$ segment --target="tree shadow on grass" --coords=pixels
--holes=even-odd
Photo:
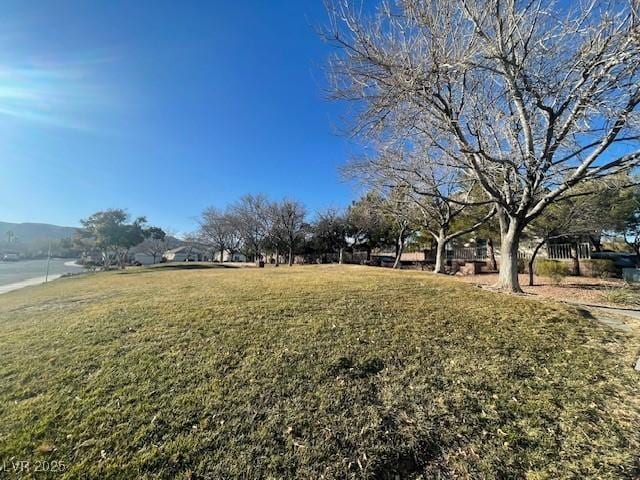
[[[183,262],[179,263],[158,264],[144,268],[120,271],[119,274],[128,274],[151,273],[168,270],[202,270],[228,268],[237,268],[230,265],[220,264],[208,264],[188,262]]]
[[[203,263],[185,262],[176,263],[172,263],[160,264],[149,268],[156,269],[174,269],[179,270],[202,269],[229,268],[234,268],[233,266],[225,264],[219,264],[215,263],[207,264]]]
[[[581,283],[575,282],[577,283],[564,283],[557,286],[563,288],[567,288],[582,289],[592,291],[605,291],[609,290],[613,288],[621,288],[621,286],[613,284],[591,283]]]
[[[598,319],[588,310],[584,308],[578,306],[574,306],[575,313],[582,318],[590,320],[597,321]]]

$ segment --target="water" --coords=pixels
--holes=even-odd
[[[47,265],[47,259],[42,260],[29,260],[13,262],[0,262],[0,293],[24,286],[36,284],[44,282]],[[73,264],[73,260],[65,259],[52,258],[50,263],[49,272],[49,279],[51,280],[67,273],[78,273],[83,271],[82,267]]]

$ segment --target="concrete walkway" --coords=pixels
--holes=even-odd
[[[591,304],[579,302],[568,301],[564,301],[564,303],[586,310],[597,320],[613,328],[624,331],[631,331],[632,327],[628,323],[629,319],[633,322],[639,322],[637,326],[640,326],[640,310],[631,308],[616,307],[598,304]]]
[[[590,304],[565,301],[565,303],[578,308],[586,312],[597,321],[616,330],[627,332],[631,332],[635,329],[637,330],[640,326],[640,310],[629,308],[612,307],[604,305]],[[640,357],[638,357],[634,366],[635,371],[640,372]]]
[[[39,285],[40,284],[45,283],[45,276],[41,276],[43,277],[38,277],[11,284],[5,285],[0,286],[0,294],[8,293],[8,292],[20,289],[29,286]],[[53,275],[49,275],[48,282],[54,280],[62,276],[62,274],[57,274]]]

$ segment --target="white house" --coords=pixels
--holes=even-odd
[[[225,249],[223,257],[223,262],[247,262],[246,256],[238,252],[231,252]],[[220,262],[220,252],[216,252],[213,257],[213,261]]]
[[[166,251],[163,256],[167,262],[174,262],[197,261],[207,261],[208,259],[207,255],[204,252],[197,248],[192,246],[182,246]]]

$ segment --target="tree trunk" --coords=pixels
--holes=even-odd
[[[293,261],[294,259],[293,254],[293,250],[292,246],[289,246],[288,257],[288,265],[291,266],[293,265]]]
[[[404,239],[406,228],[401,228],[399,232],[396,244],[396,248],[395,257],[393,268],[396,269],[400,267],[400,263],[404,248],[404,243],[405,239]]]
[[[280,264],[279,252],[279,248],[277,246],[275,249],[275,267],[278,267]]]
[[[339,264],[343,264],[343,250],[345,250],[341,247],[339,250]]]
[[[545,238],[536,246],[528,263],[529,277],[529,286],[534,286],[534,263],[538,253],[541,247],[546,243],[547,239]]]
[[[496,271],[497,269],[497,263],[495,255],[495,251],[493,242],[492,238],[488,238],[487,241],[487,256],[489,260],[489,265],[491,269],[491,270]]]
[[[640,244],[636,243],[634,246],[634,251],[636,256],[635,263],[637,269],[640,264]]]
[[[442,233],[436,240],[437,244],[436,251],[435,265],[434,272],[443,274],[445,273],[446,261],[446,251],[445,249],[447,240]]]
[[[223,263],[224,261],[224,249],[221,249],[220,252],[221,256],[220,259],[220,263]]]
[[[515,293],[522,293],[518,278],[518,253],[520,237],[522,229],[518,224],[517,219],[504,216],[500,218],[501,230],[501,257],[498,282],[495,286],[502,290]]]
[[[595,251],[596,252],[600,252],[602,251],[602,247],[601,238],[598,236],[589,236],[589,238],[594,247]]]
[[[572,270],[572,275],[577,276],[581,275],[580,274],[579,248],[578,242],[572,242],[571,247]]]

